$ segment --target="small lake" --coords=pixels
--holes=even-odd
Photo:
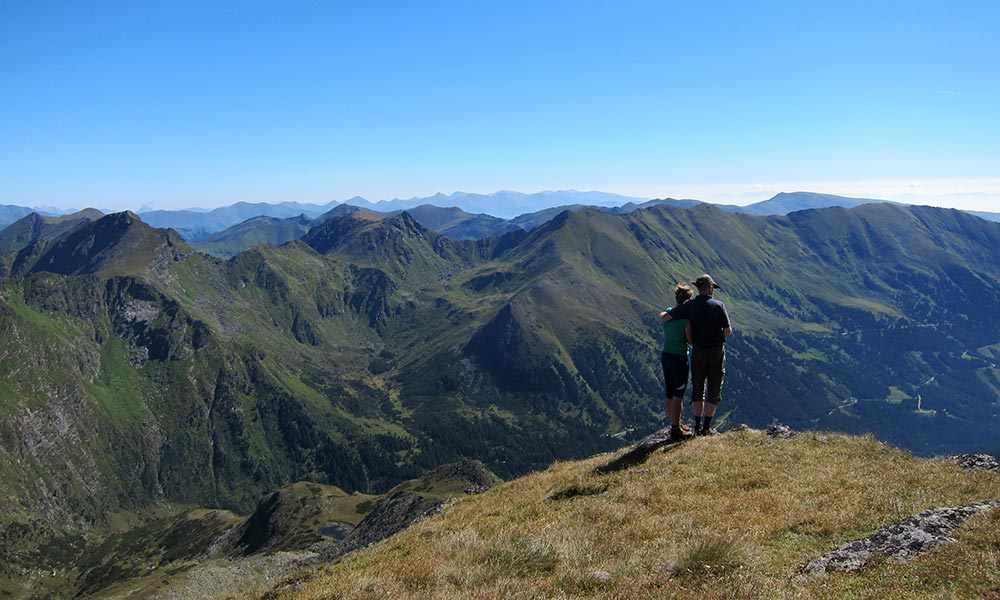
[[[345,522],[330,522],[319,528],[318,533],[323,536],[332,538],[338,541],[340,541],[347,537],[354,529],[354,526]]]

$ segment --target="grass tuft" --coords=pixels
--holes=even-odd
[[[687,550],[678,560],[670,571],[673,576],[682,577],[692,577],[696,578],[717,576],[731,572],[740,568],[743,564],[741,553],[738,546],[735,542],[721,538],[712,538],[698,542]]]
[[[559,562],[559,557],[553,548],[537,540],[521,536],[513,536],[506,539],[501,540],[486,552],[484,561],[499,572],[507,576],[515,575],[519,577],[550,573],[554,571]]]

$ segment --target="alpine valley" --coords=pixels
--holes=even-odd
[[[260,218],[243,224],[240,236],[277,243],[205,254],[171,230],[152,228],[134,214],[88,211],[58,218],[29,215],[0,231],[0,576],[14,595],[24,593],[24,581],[44,571],[65,595],[119,580],[109,570],[81,572],[101,542],[167,518],[207,535],[254,512],[262,498],[322,498],[370,511],[376,500],[440,466],[475,459],[504,480],[546,467],[555,460],[588,457],[664,426],[659,311],[670,305],[673,287],[707,271],[715,278],[734,323],[718,427],[784,423],[796,428],[868,434],[919,455],[1000,451],[1000,225],[960,211],[882,203],[815,209],[765,216],[661,202],[620,212],[582,207],[524,225],[482,222],[451,238],[435,231],[455,223],[431,211],[378,213],[362,208],[339,208],[318,218]],[[495,224],[507,232],[487,238],[479,235]]]

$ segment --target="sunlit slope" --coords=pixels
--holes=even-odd
[[[1000,499],[1000,480],[994,472],[970,473],[946,460],[921,460],[869,438],[807,432],[792,440],[772,440],[759,430],[693,440],[667,452],[654,452],[645,464],[608,475],[594,473],[610,456],[560,464],[449,505],[442,514],[423,521],[368,550],[356,553],[335,564],[320,565],[291,575],[268,592],[266,598],[456,598],[547,597],[586,598],[866,598],[987,597],[1000,587],[1000,572],[995,569],[1000,532],[1000,508],[973,517],[954,533],[955,542],[940,546],[904,564],[876,558],[859,572],[810,578],[796,577],[809,562],[831,550],[928,509]]]

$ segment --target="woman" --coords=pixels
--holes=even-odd
[[[663,323],[664,341],[661,356],[661,360],[666,388],[666,400],[667,414],[671,424],[670,440],[676,441],[691,435],[690,429],[681,424],[683,397],[687,386],[689,369],[689,351],[691,340],[691,328],[688,319],[674,319]],[[695,295],[689,286],[678,284],[675,290],[675,299],[679,307]]]

